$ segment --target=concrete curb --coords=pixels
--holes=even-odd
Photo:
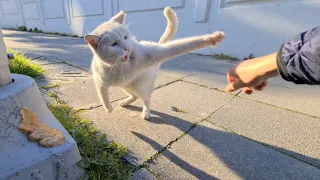
[[[0,87],[0,142],[1,146],[0,151],[0,157],[1,161],[0,166],[0,179],[20,180],[29,179],[43,179],[47,180],[60,179],[79,179],[83,172],[76,164],[81,158],[76,143],[64,128],[57,120],[49,110],[43,100],[37,85],[33,79],[27,76],[14,74],[11,74],[15,81],[7,86]],[[17,128],[21,121],[21,116],[20,112],[23,107],[27,107],[38,115],[40,121],[49,125],[50,127],[55,128],[62,132],[66,139],[65,144],[51,148],[47,148],[39,147],[37,143],[28,141],[26,135],[21,133]]]

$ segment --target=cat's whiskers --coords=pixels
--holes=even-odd
[[[122,76],[123,84],[125,81],[125,79],[122,67],[122,62],[120,66]]]
[[[116,67],[114,70],[114,77],[112,83],[113,84],[115,80],[116,71]],[[116,63],[118,61],[115,61],[115,65]]]

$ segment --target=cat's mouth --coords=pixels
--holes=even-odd
[[[126,62],[129,58],[128,54],[127,56],[126,54],[124,57],[124,62]]]
[[[129,60],[130,56],[129,54],[131,53],[127,53],[124,57],[123,55],[122,62],[125,62]]]

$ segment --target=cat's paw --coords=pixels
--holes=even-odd
[[[110,113],[114,110],[113,109],[112,105],[105,107],[106,111],[109,113]]]
[[[119,102],[119,106],[124,107],[130,105],[126,103],[124,99],[123,101],[121,101]]]
[[[136,97],[129,97],[127,98],[122,101],[120,101],[119,105],[122,107],[128,106],[129,105],[137,99]]]
[[[225,36],[224,32],[220,31],[216,31],[218,32],[215,32],[210,35],[209,34],[209,39],[212,45],[212,46],[216,46],[217,45],[223,40]]]
[[[142,112],[141,117],[146,120],[150,119],[151,115],[150,117],[150,113],[146,112]]]

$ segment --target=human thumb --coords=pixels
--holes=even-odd
[[[246,86],[245,85],[242,81],[241,81],[237,79],[235,81],[231,82],[226,86],[225,91],[228,92],[232,92],[239,89]]]

